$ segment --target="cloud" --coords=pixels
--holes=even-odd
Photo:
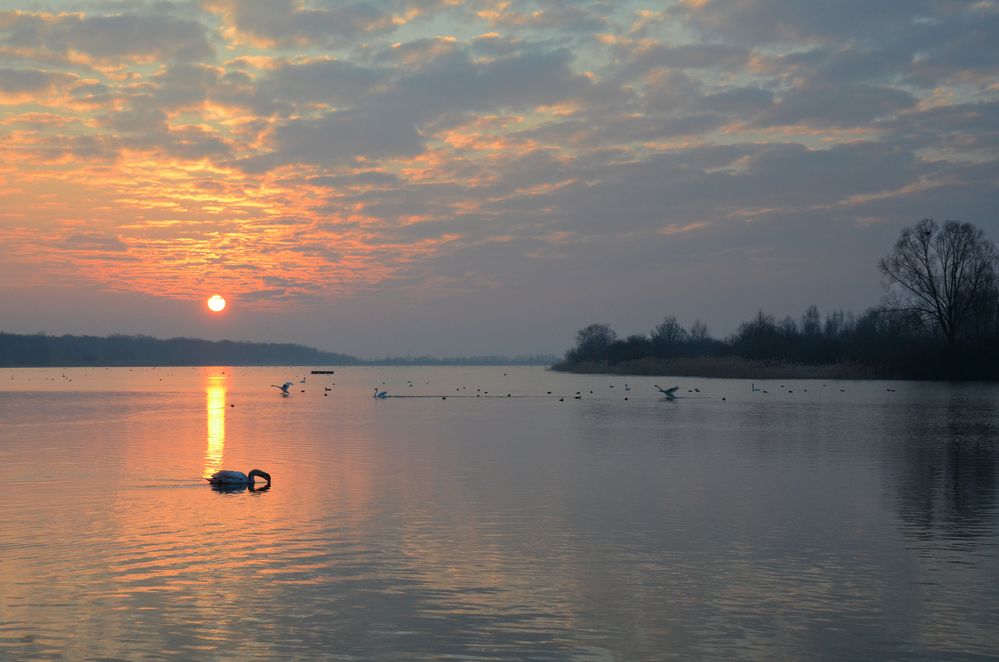
[[[62,239],[59,244],[64,248],[76,251],[99,252],[122,252],[127,251],[128,247],[117,237],[107,235],[99,232],[91,231],[82,232],[71,234]]]
[[[352,107],[375,87],[385,82],[388,74],[381,70],[357,65],[347,61],[331,59],[319,59],[302,62],[282,63],[275,68],[259,83],[257,95],[275,105],[284,103],[296,106],[315,104],[328,104],[339,107]]]
[[[393,30],[395,26],[392,14],[373,2],[360,2],[348,3],[332,2],[309,6],[295,0],[209,0],[203,4],[207,9],[220,15],[227,26],[238,38],[269,46],[284,48],[314,44],[319,45],[329,45],[336,39],[350,38],[360,34]]]
[[[10,98],[27,98],[40,96],[51,92],[58,86],[63,86],[74,80],[75,76],[68,73],[29,69],[0,68],[0,95]]]
[[[543,3],[539,9],[535,3],[518,2],[497,4],[497,9],[483,9],[478,12],[479,17],[486,19],[492,27],[527,28],[534,30],[560,30],[574,32],[594,32],[605,29],[607,25],[607,19],[597,6],[587,6],[585,2],[570,6],[563,3]],[[512,3],[517,8],[509,7]]]
[[[336,188],[369,187],[392,187],[401,184],[399,177],[391,173],[375,171],[365,171],[345,175],[331,176],[322,176],[309,178],[306,183],[313,186]]]
[[[673,13],[689,25],[742,43],[771,42],[798,42],[860,36],[881,39],[892,34],[909,30],[921,21],[931,20],[940,16],[940,8],[946,4],[935,0],[883,0],[873,3],[862,0],[816,0],[804,3],[793,0],[743,0],[737,3],[711,0],[704,2],[682,2],[673,9]]]
[[[250,168],[261,166],[266,168],[286,163],[300,162],[331,165],[351,163],[362,157],[366,159],[414,155],[423,151],[423,139],[414,123],[406,117],[407,113],[396,109],[379,112],[355,110],[333,112],[316,119],[291,120],[277,126],[272,134],[273,152],[265,156],[248,160],[245,164]]]
[[[912,149],[931,149],[944,151],[956,157],[994,160],[999,150],[999,100],[994,101],[943,105],[910,112],[900,117],[894,117],[878,123],[877,127],[886,134],[885,139],[895,144],[907,146]]]
[[[150,84],[153,88],[152,95],[157,108],[165,110],[200,107],[221,84],[222,73],[220,69],[208,64],[184,62],[170,64],[151,77]]]
[[[372,97],[372,103],[411,109],[415,116],[432,117],[442,113],[470,110],[522,108],[555,103],[584,96],[593,86],[589,79],[574,72],[570,66],[571,54],[565,49],[548,52],[525,52],[509,57],[485,61],[473,61],[465,51],[449,54],[436,59],[424,68],[402,76],[382,94]]]
[[[214,50],[201,23],[168,15],[146,14],[128,14],[88,16],[80,14],[50,14],[19,12],[0,12],[0,49],[14,55],[42,60],[67,60],[79,55],[89,62],[119,62],[124,59],[146,62],[156,60],[195,60],[212,56]]]
[[[770,109],[758,116],[756,124],[768,126],[791,125],[805,123],[815,126],[848,126],[868,125],[875,120],[911,109],[916,105],[917,99],[904,90],[885,86],[857,85],[809,85],[785,91]]]
[[[678,301],[723,330],[744,304],[789,306],[820,291],[820,305],[868,305],[877,299],[876,246],[889,246],[901,225],[929,215],[969,219],[994,234],[999,128],[999,10],[994,2],[815,0],[678,0],[651,11],[627,2],[506,0],[471,5],[442,0],[95,1],[75,6],[38,0],[31,11],[0,12],[0,202],[0,237],[5,265],[50,284],[80,277],[110,287],[181,299],[206,278],[223,284],[249,308],[292,307],[304,301],[369,306],[374,292],[436,313],[449,294],[485,314],[513,303],[542,312],[555,328],[592,311],[616,311],[637,320],[653,301]],[[697,284],[682,294],[659,287],[670,278]],[[705,299],[732,313],[696,311]],[[799,279],[783,278],[802,265],[817,265]],[[507,337],[483,338],[483,350]]]
[[[568,52],[530,53],[482,62],[472,60],[465,51],[440,56],[418,70],[397,72],[392,78],[334,62],[312,63],[303,67],[281,67],[263,87],[272,92],[283,88],[297,91],[300,100],[318,101],[339,94],[345,102],[354,101],[348,108],[314,117],[287,120],[277,124],[270,134],[272,152],[247,159],[241,164],[245,169],[257,171],[299,161],[317,164],[349,164],[358,160],[414,156],[424,151],[427,137],[426,125],[444,115],[498,108],[520,109],[555,103],[586,94],[592,88],[589,80],[571,71]],[[317,81],[330,78],[349,81],[338,90],[323,86]]]
[[[749,50],[743,47],[721,44],[708,43],[704,44],[691,44],[675,46],[663,44],[643,45],[630,54],[630,59],[621,76],[632,77],[657,68],[674,69],[730,69],[745,64],[749,56]]]

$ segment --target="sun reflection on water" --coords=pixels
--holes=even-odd
[[[205,453],[205,464],[203,474],[206,478],[222,468],[225,438],[226,397],[227,393],[225,373],[210,375],[207,380],[205,391],[206,395],[206,415],[207,443]]]

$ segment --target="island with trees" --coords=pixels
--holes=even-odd
[[[549,365],[558,359],[550,355],[521,355],[512,357],[495,355],[448,357],[413,356],[364,359],[341,353],[329,352],[298,344],[284,343],[266,343],[225,340],[214,341],[192,338],[160,339],[148,336],[115,334],[110,336],[19,334],[0,332],[0,367],[182,366],[229,365],[303,365],[323,366],[374,365],[397,366],[480,365]]]
[[[327,352],[297,344],[285,343],[261,343],[225,340],[215,341],[191,338],[158,339],[150,336],[117,334],[105,337],[68,335],[18,334],[0,332],[0,367],[151,366],[250,365],[347,365],[359,363],[357,358],[348,355]]]
[[[714,339],[700,320],[685,328],[670,314],[648,334],[618,338],[609,324],[591,324],[577,333],[574,345],[552,369],[573,372],[747,378],[874,378],[999,380],[999,252],[982,230],[967,222],[925,220],[903,230],[892,251],[877,264],[886,284],[882,303],[857,315],[839,310],[823,316],[815,305],[806,309],[798,320],[788,316],[779,320],[761,310],[726,339]]]

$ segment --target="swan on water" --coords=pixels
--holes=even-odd
[[[386,391],[379,391],[378,387],[374,387],[374,391],[373,398],[383,399],[389,397]]]
[[[277,388],[281,391],[283,395],[288,396],[289,394],[289,388],[293,386],[293,382],[287,381],[282,385],[271,385],[272,387]]]
[[[668,389],[664,389],[656,384],[655,388],[665,395],[665,399],[671,401],[676,400],[675,392],[678,390],[679,386],[674,386]]]
[[[210,484],[217,486],[253,486],[258,476],[265,480],[268,487],[271,483],[271,478],[270,474],[258,469],[253,469],[247,474],[238,471],[226,470],[221,470],[216,472],[211,476],[206,478]]]

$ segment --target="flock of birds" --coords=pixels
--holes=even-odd
[[[675,394],[679,388],[677,385],[667,389],[664,389],[658,385],[653,385],[657,390],[664,395],[664,399],[668,401],[674,401],[678,398]],[[294,381],[287,381],[280,385],[271,384],[271,387],[278,389],[283,397],[287,397],[291,395],[290,389],[294,386]],[[392,397],[387,391],[375,386],[373,389],[372,397],[376,399],[386,399]],[[476,389],[478,393],[473,397],[490,397],[488,391],[482,391],[482,389]],[[439,397],[442,399],[447,399],[447,395],[435,396],[419,396],[408,395],[404,396],[393,396],[410,398],[419,397]],[[578,391],[575,394],[574,399],[582,399],[582,392]],[[631,391],[630,384],[624,383],[624,391]],[[329,387],[324,387],[324,396],[331,390]],[[467,387],[459,387],[455,391],[467,390]],[[507,393],[505,397],[509,398],[513,397],[513,393]],[[565,400],[565,396],[560,396],[558,401],[562,402]],[[412,389],[413,383],[410,379],[407,384]],[[300,379],[300,384],[306,383],[306,378]],[[548,391],[546,396],[553,396],[552,391]],[[519,397],[533,397],[531,396],[516,396]],[[614,385],[610,385],[609,388],[614,388]],[[628,400],[627,395],[623,400]],[[694,389],[699,393],[700,389]],[[590,394],[595,393],[591,389]],[[504,397],[494,395],[493,397]],[[726,400],[723,396],[722,400]]]
[[[375,386],[371,396],[377,400],[384,400],[391,397],[416,398],[434,398],[438,397],[447,401],[447,395],[389,395],[388,391]],[[655,388],[663,395],[663,399],[671,402],[677,400],[676,393],[680,387],[674,386],[665,389],[658,384],[654,384]],[[290,380],[282,384],[271,384],[272,388],[278,389],[283,397],[291,396],[291,388],[296,384]],[[495,395],[490,396],[488,391],[476,389],[475,398],[487,397],[504,397]],[[577,391],[573,398],[582,401],[583,395],[582,391]],[[687,393],[701,393],[701,388],[689,389]],[[459,392],[467,390],[468,386],[462,386],[454,389]],[[631,391],[631,384],[624,384],[624,391]],[[329,386],[323,386],[325,396],[331,390]],[[558,396],[558,402],[565,402],[565,395]],[[407,384],[409,388],[413,388],[413,381],[408,379]],[[513,393],[507,393],[505,397],[513,399]],[[518,395],[517,398],[530,397],[543,397],[541,396],[528,396]],[[548,391],[544,397],[553,396],[552,392]],[[306,381],[304,376],[299,383],[303,385]],[[458,397],[472,397],[471,395],[459,396]],[[610,388],[614,388],[614,384],[609,384]],[[754,384],[753,391],[758,390]],[[304,388],[301,393],[305,393]],[[590,394],[594,394],[591,389]],[[625,396],[626,401],[629,396]]]
[[[373,388],[372,397],[376,399],[386,399],[390,397],[421,398],[436,398],[447,399],[447,395],[392,395],[377,386]],[[656,383],[654,387],[662,394],[665,401],[675,401],[680,398],[676,394],[680,387],[676,386],[665,389]],[[295,384],[291,381],[287,381],[280,385],[274,384],[270,386],[278,389],[285,398],[291,394],[290,390]],[[751,383],[751,392],[756,393],[769,394],[768,390],[758,387],[755,383]],[[495,395],[490,396],[488,391],[477,389],[474,397],[504,397]],[[786,389],[782,383],[779,387],[784,393],[794,394],[794,389]],[[542,397],[553,396],[553,391],[547,391],[546,396],[516,396],[519,397]],[[578,400],[583,398],[582,391],[577,391],[573,397]],[[700,394],[700,389],[695,387],[686,392]],[[624,391],[631,391],[630,384],[624,383]],[[413,380],[408,380],[407,384],[409,388],[413,388]],[[328,387],[324,387],[324,396],[332,390]],[[454,389],[459,392],[468,388],[464,386]],[[894,388],[885,388],[886,392],[895,392]],[[306,384],[306,378],[300,379],[300,384]],[[505,397],[511,398],[515,396],[511,393],[507,393]],[[566,396],[559,396],[559,402],[563,402]],[[808,392],[808,388],[801,388],[802,392]],[[838,392],[846,392],[845,388],[840,388]],[[608,388],[616,388],[612,383]],[[726,397],[722,396],[720,400],[725,401]],[[594,390],[590,390],[589,394],[594,394]],[[821,384],[824,389],[828,384]],[[472,397],[471,395],[455,397]],[[629,400],[626,395],[623,400]]]

